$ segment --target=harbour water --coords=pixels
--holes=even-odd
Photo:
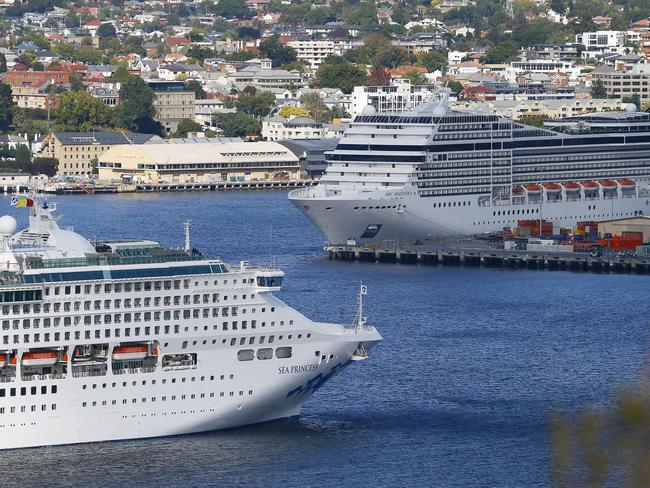
[[[4,486],[119,486],[124,487],[161,486],[332,486],[551,487],[548,413],[559,410],[575,411],[585,406],[605,406],[637,379],[646,360],[648,332],[646,309],[648,278],[641,276],[469,268],[462,269],[328,261],[323,252],[324,239],[287,200],[285,192],[135,194],[56,197],[64,224],[76,222],[75,229],[90,238],[149,238],[180,246],[183,240],[182,220],[192,219],[192,246],[235,262],[241,259],[268,264],[270,253],[287,274],[280,297],[309,316],[322,321],[352,322],[356,289],[361,280],[369,289],[366,305],[368,318],[383,334],[385,341],[373,350],[369,360],[350,367],[312,396],[298,420],[191,436],[0,452],[0,468]],[[24,209],[9,209],[9,197],[0,198],[0,214],[13,213],[23,225],[27,219]]]

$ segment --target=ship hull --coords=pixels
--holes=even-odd
[[[298,416],[305,401],[325,382],[346,367],[360,342],[368,349],[382,339],[373,328],[355,332],[338,326],[318,324],[336,330],[336,334],[322,334],[320,341],[307,341],[299,346],[293,345],[293,357],[241,362],[236,352],[249,346],[221,348],[206,351],[196,368],[163,370],[159,368],[152,372],[64,378],[55,382],[47,379],[24,382],[28,396],[5,396],[0,403],[0,449],[6,449],[169,436],[232,428]],[[11,383],[1,383],[0,388],[9,391]],[[37,395],[28,395],[33,386]],[[52,385],[56,385],[56,392],[52,393]]]
[[[572,228],[580,221],[596,221],[650,214],[650,199],[646,196],[632,196],[628,198],[599,199],[522,204],[511,204],[480,206],[478,196],[420,197],[415,191],[382,192],[329,196],[318,196],[315,188],[309,193],[299,190],[290,194],[290,199],[299,210],[310,219],[332,245],[345,244],[348,240],[365,241],[402,241],[460,237],[498,231],[508,226],[514,228],[519,220],[540,219],[552,221],[554,226]]]

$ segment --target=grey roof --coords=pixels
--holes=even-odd
[[[295,117],[295,118],[287,120],[285,123],[286,126],[304,126],[317,125],[321,125],[312,118],[310,117]]]
[[[303,152],[324,151],[334,150],[339,142],[339,138],[323,138],[321,139],[294,139],[280,140],[278,142],[292,151],[298,156]]]
[[[108,145],[129,144],[142,144],[157,136],[150,134],[135,133],[128,131],[123,132],[115,131],[90,131],[86,132],[55,132],[54,134],[61,143],[65,145],[83,145],[95,143]]]
[[[113,73],[117,70],[117,66],[115,65],[88,65],[87,67],[87,71],[90,72],[109,72]]]

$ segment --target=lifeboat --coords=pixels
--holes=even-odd
[[[513,188],[513,192],[514,194],[518,194],[524,191],[524,189],[519,185],[518,185]]]
[[[574,182],[565,182],[561,184],[567,191],[573,191],[578,190],[580,189],[580,185],[578,183]]]
[[[613,189],[617,187],[617,183],[611,180],[602,180],[598,183],[604,188],[609,189]]]
[[[582,181],[578,183],[587,190],[594,190],[598,188],[598,183],[597,183],[593,181]]]
[[[561,191],[562,188],[560,184],[554,183],[547,183],[542,186],[546,189],[547,192],[556,192]]]
[[[529,184],[527,185],[523,185],[524,189],[529,193],[539,193],[542,191],[542,187],[539,185],[533,184]]]
[[[35,367],[42,366],[51,366],[56,364],[58,356],[56,351],[46,351],[44,352],[27,352],[23,354],[22,359],[22,364],[25,366]]]
[[[141,345],[136,346],[116,346],[113,351],[113,360],[118,361],[127,361],[140,360],[146,358],[148,354],[148,350],[147,346]],[[157,348],[152,348],[151,354],[156,357],[158,353]]]
[[[622,188],[631,189],[629,188],[634,188],[636,187],[636,183],[634,180],[630,179],[620,179],[616,181]]]
[[[7,364],[8,359],[6,354],[0,354],[0,368],[4,368]]]

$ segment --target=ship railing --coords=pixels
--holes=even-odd
[[[3,375],[5,376],[0,376],[0,383],[5,383],[14,381],[15,377],[13,376],[9,376]]]
[[[107,375],[107,370],[95,370],[91,371],[87,371],[75,372],[73,370],[72,376],[75,378],[84,377],[105,376]]]
[[[150,373],[155,372],[156,368],[154,367],[144,367],[140,368],[125,368],[113,369],[113,374],[114,374],[118,375],[127,374]]]
[[[187,363],[189,364],[185,364],[170,366],[163,366],[162,370],[165,371],[175,371],[179,370],[196,369],[198,364],[194,363]]]
[[[66,377],[66,373],[51,373],[47,374],[36,374],[22,375],[22,380],[25,381],[52,380],[50,379],[62,379]]]

